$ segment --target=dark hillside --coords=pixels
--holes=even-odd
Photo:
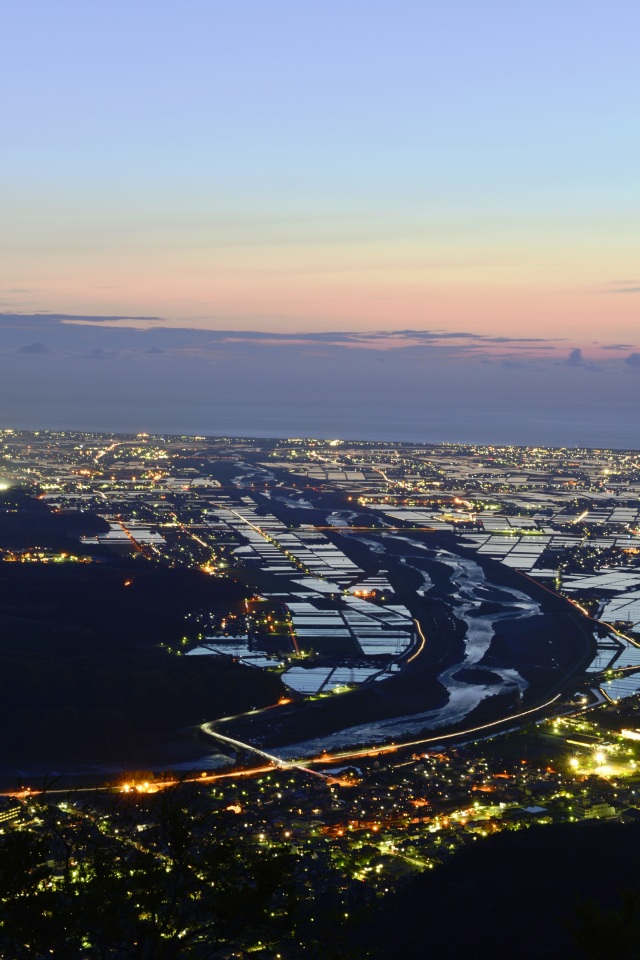
[[[144,560],[119,560],[85,563],[0,563],[0,723],[6,732],[0,762],[22,764],[47,760],[52,770],[70,763],[133,762],[149,757],[164,740],[180,728],[277,701],[285,687],[272,675],[215,657],[186,657],[168,653],[160,644],[178,647],[186,629],[185,614],[193,610],[222,611],[241,607],[245,591],[239,584],[190,570],[172,570]]]
[[[640,824],[593,822],[536,827],[477,840],[443,865],[418,877],[377,910],[366,936],[376,960],[427,960],[438,955],[454,959],[472,956],[497,960],[575,960],[588,957],[615,960],[629,960],[638,956],[640,924],[638,864],[640,856]],[[637,905],[623,921],[619,913],[628,908],[630,900]]]
[[[0,548],[14,550],[41,548],[72,552],[76,555],[89,552],[79,541],[79,537],[95,535],[109,531],[109,525],[105,520],[93,513],[79,510],[65,511],[52,511],[45,503],[21,488],[13,488],[7,491],[0,491]]]

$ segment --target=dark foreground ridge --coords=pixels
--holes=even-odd
[[[434,871],[419,876],[389,900],[374,915],[362,942],[377,960],[423,960],[438,955],[460,958],[470,956],[506,960],[516,957],[526,960],[578,960],[585,957],[594,960],[630,960],[637,957],[640,940],[640,887],[637,867],[640,854],[640,824],[591,823],[577,825],[563,824],[502,833],[473,844]]]

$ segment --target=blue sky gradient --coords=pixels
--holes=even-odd
[[[491,383],[510,382],[509,364],[522,364],[523,409],[535,413],[536,402],[592,403],[596,378],[620,374],[624,404],[637,403],[640,370],[626,358],[640,353],[640,127],[638,115],[640,7],[636,3],[461,1],[447,5],[414,0],[325,0],[321,2],[188,0],[93,3],[65,0],[7,0],[0,11],[3,148],[0,152],[0,311],[24,318],[12,327],[0,323],[0,366],[39,342],[46,352],[22,355],[25,383],[12,386],[12,416],[31,403],[28,364],[46,367],[53,412],[56,378],[90,392],[92,381],[73,372],[87,341],[95,342],[114,385],[139,363],[149,370],[152,357],[130,350],[132,340],[111,330],[62,331],[56,320],[34,333],[31,317],[41,314],[148,318],[179,333],[155,365],[173,363],[176,399],[184,383],[211,370],[210,347],[189,330],[303,334],[357,332],[366,344],[314,342],[316,362],[331,395],[350,395],[342,358],[349,356],[352,382],[375,393],[375,379],[360,372],[385,361],[399,378],[412,363],[416,381],[401,402],[431,405],[441,369],[448,366],[463,403],[484,406],[491,427]],[[308,344],[251,340],[215,342],[238,379],[251,349],[268,353],[271,372],[309,363]],[[487,341],[413,346],[371,334],[407,330],[470,333]],[[601,407],[611,424],[616,398],[603,382]],[[272,380],[258,389],[262,404],[279,394]],[[243,402],[253,402],[250,381]]]

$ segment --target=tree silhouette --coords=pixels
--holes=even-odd
[[[106,808],[104,798],[94,803],[76,800],[66,805],[44,802],[30,803],[37,819],[27,828],[0,837],[0,955],[15,960],[35,960],[53,956],[58,960],[201,960],[237,955],[240,950],[263,948],[287,958],[326,956],[349,957],[345,932],[344,905],[339,895],[328,895],[322,903],[307,888],[308,898],[299,896],[307,869],[302,858],[275,845],[269,848],[239,828],[236,817],[213,812],[198,789],[180,785],[143,800],[119,795]]]

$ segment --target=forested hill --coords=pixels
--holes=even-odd
[[[278,677],[216,657],[183,657],[167,652],[163,645],[177,647],[185,630],[185,614],[193,610],[224,611],[241,607],[245,592],[239,584],[190,570],[173,570],[142,560],[116,560],[87,563],[0,563],[0,722],[4,731],[2,761],[18,764],[47,763],[52,770],[68,763],[135,762],[142,760],[180,728],[276,701],[285,690]]]

